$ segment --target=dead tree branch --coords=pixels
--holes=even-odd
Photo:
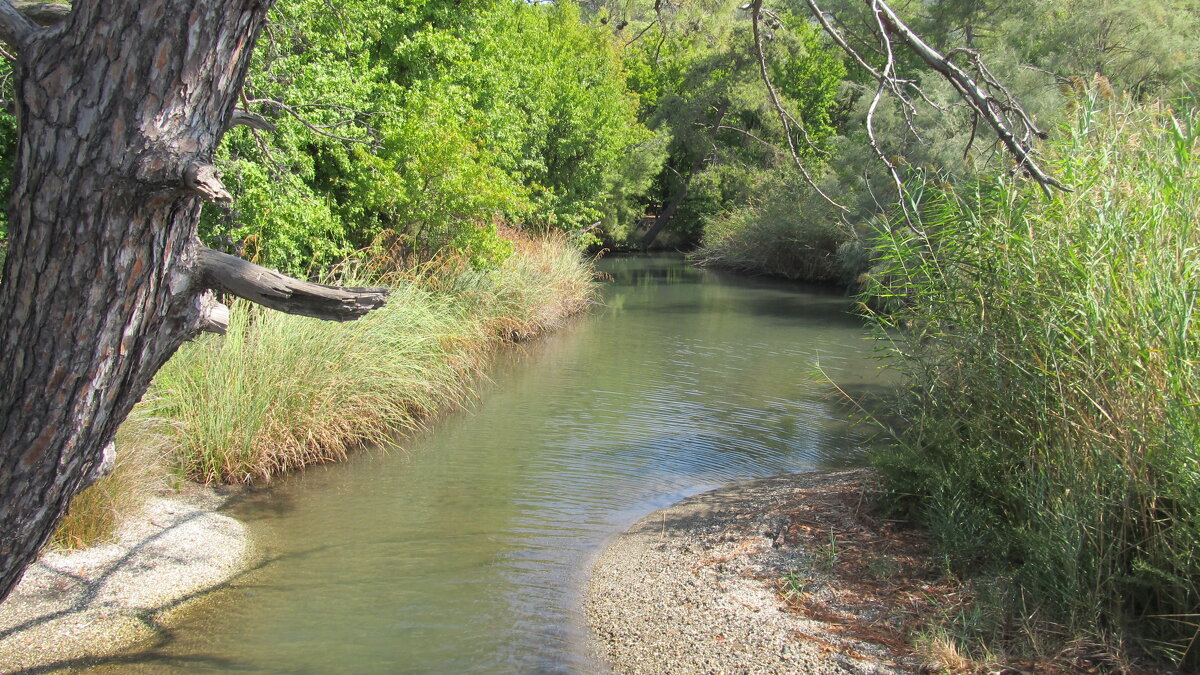
[[[872,6],[886,31],[886,36],[895,36],[917,55],[931,68],[948,81],[993,130],[1015,160],[1018,168],[1040,185],[1048,197],[1052,194],[1051,188],[1068,191],[1067,187],[1044,171],[1033,156],[1032,138],[1045,136],[1034,124],[1031,118],[986,68],[976,52],[974,58],[981,81],[974,80],[962,68],[930,46],[908,27],[883,0],[871,0]],[[1010,128],[1018,124],[1022,131],[1022,137],[1018,137]],[[1006,119],[1011,114],[1015,119]]]
[[[231,255],[203,247],[199,249],[198,260],[204,285],[279,311],[326,320],[347,321],[356,319],[384,305],[391,290],[385,287],[339,287],[298,280]],[[220,325],[220,310],[210,313],[208,318],[213,325]]]
[[[941,109],[923,91],[916,80],[903,78],[896,70],[895,47],[902,44],[951,85],[977,120],[984,120],[1016,163],[1016,168],[1038,183],[1047,196],[1052,195],[1052,188],[1069,192],[1068,187],[1046,172],[1036,160],[1033,146],[1034,140],[1046,137],[1011,93],[987,67],[978,52],[968,49],[957,49],[943,55],[927,43],[899,18],[885,0],[865,0],[873,18],[869,23],[879,42],[878,53],[883,60],[883,66],[875,66],[850,42],[831,14],[822,9],[816,0],[804,0],[809,12],[832,41],[849,56],[853,62],[877,82],[865,124],[871,146],[884,163],[899,189],[903,185],[898,169],[877,140],[874,127],[875,114],[885,95],[890,95],[899,102],[908,130],[920,139],[914,121],[917,99],[937,109]],[[952,59],[966,54],[975,78]]]
[[[302,115],[295,107],[277,100],[262,98],[257,98],[246,101],[251,104],[260,104],[275,108],[284,112],[298,121],[308,129],[318,135],[349,143],[366,145],[370,145],[372,141],[368,139],[345,136],[330,131],[355,123],[356,119],[351,118],[343,119],[331,124],[323,125],[314,123]]]
[[[18,12],[39,26],[47,27],[59,23],[71,13],[71,5],[65,3],[51,2],[33,2],[17,1],[12,3]]]
[[[26,46],[41,30],[36,23],[26,16],[11,2],[4,0],[0,2],[0,39],[19,50]]]
[[[234,112],[230,121],[226,126],[226,131],[236,126],[242,125],[250,127],[254,129],[272,132],[276,130],[276,125],[270,122],[261,116],[245,110],[237,109]]]
[[[197,193],[207,200],[220,204],[228,204],[234,199],[221,182],[219,173],[213,165],[199,162],[195,162],[188,165],[184,171],[183,178],[184,185],[189,189]]]
[[[799,155],[793,136],[792,128],[797,126],[810,149],[816,149],[804,125],[789,113],[783,105],[771,80],[761,34],[761,26],[762,0],[753,0],[750,7],[753,38],[760,74],[772,105],[782,124],[791,158],[811,188],[827,202],[842,211],[848,213],[849,209],[831,198],[819,187]]]

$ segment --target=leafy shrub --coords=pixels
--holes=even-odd
[[[843,222],[835,210],[796,174],[760,186],[762,196],[739,208],[732,209],[710,219],[702,246],[694,256],[699,263],[755,274],[767,274],[814,282],[852,282],[863,269],[863,261],[854,230]]]

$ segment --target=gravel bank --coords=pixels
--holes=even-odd
[[[814,491],[847,486],[870,476],[866,471],[796,474],[741,483],[699,495],[647,516],[621,535],[595,560],[585,602],[600,653],[616,672],[661,675],[669,673],[908,673],[883,646],[851,636],[852,631],[786,610],[777,588],[785,574],[817,568],[828,553],[788,541],[795,503]],[[838,589],[817,583],[804,595],[835,603]]]
[[[86,664],[89,659],[118,653],[163,631],[171,613],[216,588],[247,567],[252,556],[243,524],[214,511],[224,500],[214,492],[197,488],[170,499],[152,499],[141,514],[122,526],[113,544],[72,552],[47,554],[26,571],[24,578],[0,608],[0,672],[9,673],[31,670],[46,672],[61,667]]]

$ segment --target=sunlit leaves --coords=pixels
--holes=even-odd
[[[202,234],[236,243],[252,236],[262,261],[296,273],[329,265],[347,250],[372,244],[381,235],[395,237],[420,258],[450,246],[480,266],[497,263],[509,250],[494,231],[497,222],[578,230],[597,224],[610,229],[633,218],[636,201],[658,169],[663,145],[637,120],[637,100],[627,89],[623,63],[612,35],[586,23],[574,5],[540,6],[482,0],[467,3],[411,0],[370,3],[354,0],[331,5],[323,0],[286,0],[279,5],[259,47],[247,91],[250,108],[279,124],[270,134],[239,130],[229,134],[222,148],[221,167],[231,176],[237,198],[231,214],[208,210]]]

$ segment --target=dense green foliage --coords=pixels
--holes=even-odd
[[[898,446],[877,456],[893,492],[934,532],[960,569],[981,570],[1012,579],[1002,589],[987,641],[994,648],[1012,640],[1011,623],[1023,616],[1067,626],[1073,635],[1136,637],[1153,650],[1177,658],[1188,650],[1200,601],[1200,408],[1200,323],[1196,322],[1200,235],[1195,218],[1200,199],[1200,119],[1196,111],[1114,106],[1099,111],[1086,101],[1049,155],[1054,167],[1077,191],[1050,201],[1006,175],[988,175],[959,190],[947,186],[912,196],[921,203],[918,220],[881,230],[877,246],[885,265],[871,294],[890,300],[891,312],[874,316],[894,341],[896,356],[911,385],[901,406]]]
[[[669,140],[667,161],[647,199],[651,213],[669,212],[671,203],[678,203],[670,228],[670,241],[681,246],[703,239],[711,223],[727,212],[767,201],[769,186],[791,172],[785,132],[763,83],[748,14],[736,3],[718,1],[683,4],[654,14],[648,6],[631,16],[626,6],[620,14],[631,22],[623,31],[630,39],[624,53],[632,87],[640,94],[647,124]],[[770,21],[770,34],[763,44],[770,77],[785,105],[803,125],[807,142],[797,130],[791,131],[800,154],[811,159],[827,150],[827,139],[835,132],[838,85],[846,73],[840,54],[834,51],[817,28],[802,15],[780,9]]]
[[[207,208],[201,235],[295,274],[323,269],[352,251],[380,240],[399,242],[417,259],[427,259],[446,246],[484,266],[498,264],[511,249],[496,233],[497,223],[520,223],[529,227],[581,230],[596,224],[608,230],[632,217],[636,201],[661,162],[650,132],[637,121],[637,99],[627,91],[622,61],[608,32],[583,22],[575,5],[543,6],[487,1],[450,6],[438,2],[340,3],[335,13],[326,3],[299,0],[281,2],[257,52],[247,92],[250,108],[279,125],[273,133],[237,128],[226,136],[219,161],[236,200],[231,211]]]
[[[573,231],[581,242],[635,243],[658,215],[670,215],[665,244],[703,244],[702,261],[802,278],[850,281],[864,271],[863,222],[899,197],[862,130],[874,83],[823,34],[801,1],[764,6],[763,47],[768,74],[797,127],[789,134],[807,168],[848,213],[829,204],[800,176],[787,151],[789,140],[762,82],[747,6],[728,0],[698,0],[529,4],[486,0],[387,0],[383,2],[282,0],[259,43],[246,93],[246,106],[277,124],[275,132],[236,128],[225,139],[218,161],[236,201],[232,209],[206,208],[201,231],[206,242],[297,274],[314,274],[375,241],[401,242],[420,260],[448,246],[484,266],[497,264],[510,249],[495,232],[498,223]],[[1054,127],[1061,110],[1057,86],[1100,74],[1117,91],[1141,100],[1180,92],[1200,66],[1196,0],[1150,0],[1133,4],[1106,0],[935,0],[903,6],[906,20],[940,49],[976,48],[1044,126]],[[924,89],[932,106],[909,123],[896,101],[887,101],[874,113],[883,153],[951,181],[964,180],[998,156],[990,139],[955,101],[957,94],[911,55],[896,53],[898,74]],[[860,0],[827,0],[821,4],[852,35],[869,35],[874,19]],[[0,112],[0,192],[6,193],[15,135],[14,119]],[[886,58],[867,44],[858,45],[864,57],[878,67]]]

